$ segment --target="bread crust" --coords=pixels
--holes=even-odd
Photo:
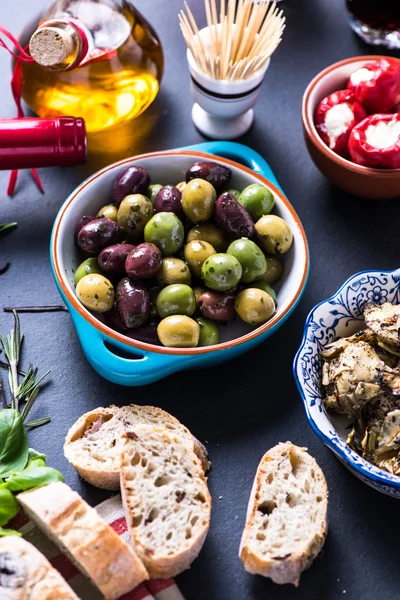
[[[121,493],[128,527],[135,550],[141,558],[147,569],[151,578],[167,578],[174,577],[189,568],[194,559],[198,556],[206,538],[209,528],[211,508],[211,498],[201,464],[193,449],[193,442],[189,445],[187,439],[181,438],[175,433],[153,425],[139,424],[134,430],[125,435],[125,444],[122,452],[121,477]],[[132,487],[137,488],[137,478],[141,473],[132,471],[131,460],[127,450],[132,443],[140,449],[140,440],[150,438],[153,434],[160,439],[166,440],[166,445],[171,441],[180,445],[187,459],[191,461],[193,466],[190,481],[197,479],[200,483],[201,492],[204,497],[204,511],[208,512],[206,523],[197,534],[191,538],[190,546],[186,544],[178,552],[170,553],[165,549],[164,555],[154,556],[152,551],[145,547],[137,528],[132,525],[137,513],[135,512],[138,499],[137,495],[134,500],[130,496],[129,483],[133,472],[135,477]],[[177,493],[173,488],[169,494]],[[164,473],[168,475],[167,467]]]
[[[264,455],[259,464],[249,500],[246,522],[241,541],[239,552],[240,559],[249,573],[256,574],[271,578],[275,583],[282,584],[290,583],[296,586],[299,584],[301,573],[310,566],[319,553],[324,543],[327,532],[328,489],[324,475],[314,458],[307,453],[307,449],[296,446],[290,442],[279,444],[271,449]],[[282,456],[292,452],[296,453],[301,460],[305,461],[310,470],[313,470],[322,490],[320,511],[323,516],[320,518],[319,529],[315,531],[311,540],[299,551],[290,553],[287,557],[270,558],[262,556],[256,550],[250,539],[250,533],[254,524],[262,489],[266,486],[265,475],[272,471],[274,463]],[[288,489],[288,494],[292,491]]]
[[[204,472],[208,471],[210,467],[206,449],[202,443],[190,433],[188,429],[174,417],[160,408],[151,406],[141,406],[132,404],[124,407],[119,407],[112,405],[107,408],[100,407],[84,414],[72,425],[67,434],[64,445],[64,453],[67,459],[74,467],[82,478],[96,487],[109,490],[119,490],[120,483],[119,462],[112,466],[103,464],[99,460],[99,467],[95,466],[80,456],[75,442],[81,439],[87,429],[101,417],[106,423],[110,416],[119,417],[124,420],[127,429],[141,422],[152,420],[160,425],[168,422],[185,434],[193,439],[195,452],[201,462]],[[141,418],[136,417],[133,411],[139,412]]]
[[[80,600],[61,575],[39,551],[29,542],[18,536],[7,536],[0,538],[0,563],[2,567],[0,571],[0,599],[5,600]]]
[[[55,482],[39,488],[18,494],[17,499],[30,517],[62,551],[66,553],[82,573],[90,578],[107,600],[113,600],[130,591],[149,577],[148,573],[137,555],[85,501],[67,485],[61,482]]]

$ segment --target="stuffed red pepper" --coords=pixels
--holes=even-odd
[[[348,156],[348,141],[350,133],[354,126],[365,118],[367,114],[363,108],[357,101],[353,92],[349,90],[339,90],[324,98],[319,105],[315,115],[315,122],[316,128],[321,138],[328,147],[336,153],[342,156]]]
[[[357,70],[351,75],[347,86],[349,90],[353,91],[359,103],[366,109],[369,114],[378,113],[384,113],[390,111],[400,99],[400,65],[397,61],[383,58],[367,64],[363,67]]]
[[[349,150],[352,160],[359,165],[376,168],[396,169],[400,169],[400,113],[394,114],[378,114],[370,116],[353,128],[349,140]]]

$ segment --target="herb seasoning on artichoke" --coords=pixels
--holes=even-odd
[[[400,475],[400,306],[387,302],[381,305],[370,303],[365,306],[363,311],[366,328],[350,337],[339,339],[327,345],[321,353],[322,363],[322,384],[324,392],[324,403],[327,410],[353,418],[353,424],[346,443],[363,458],[380,468],[395,475]]]

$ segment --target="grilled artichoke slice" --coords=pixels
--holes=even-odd
[[[379,345],[387,351],[396,355],[400,355],[400,305],[394,305],[388,302],[381,305],[370,303],[365,305],[364,312],[365,324],[376,334]]]
[[[378,380],[386,364],[381,360],[373,347],[364,341],[348,342],[338,356],[325,363],[323,370],[322,382],[326,389],[325,405],[327,409],[346,415],[356,415],[365,403],[378,396],[382,391]]]
[[[386,367],[379,377],[379,383],[384,386],[390,391],[392,395],[396,397],[400,397],[400,369],[398,368],[392,369]]]
[[[377,442],[376,454],[378,456],[394,450],[397,451],[400,449],[400,410],[396,409],[388,413],[383,420],[380,430]]]
[[[365,306],[364,312],[366,328],[352,336],[339,339],[325,347],[321,353],[322,361],[322,384],[325,391],[325,407],[337,413],[353,417],[353,425],[345,443],[365,459],[378,467],[400,477],[400,306],[387,303],[380,305],[370,303]]]

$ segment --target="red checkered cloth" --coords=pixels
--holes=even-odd
[[[45,555],[50,562],[61,574],[82,600],[102,600],[102,596],[76,568],[47,538],[22,512],[8,525],[19,530],[23,536]],[[185,600],[173,579],[157,579],[144,582],[131,592],[122,596],[119,600]],[[120,495],[117,495],[99,504],[96,509],[99,514],[124,541],[129,541],[129,536]]]

